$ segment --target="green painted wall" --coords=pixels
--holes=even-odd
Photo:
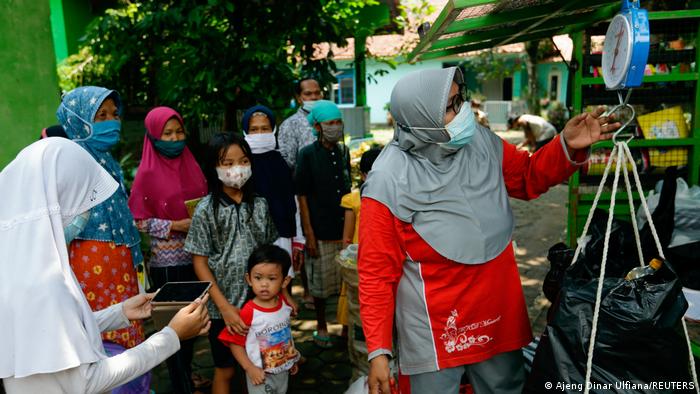
[[[560,102],[566,102],[566,96],[568,92],[568,70],[566,66],[563,62],[558,62],[554,63],[542,63],[537,65],[537,74],[540,93],[540,97],[548,97],[549,93],[549,78],[553,73],[560,76],[558,84],[558,92]]]
[[[85,35],[85,29],[95,17],[92,10],[91,2],[86,0],[50,0],[51,22],[52,32],[55,45],[55,50],[56,62],[59,63],[67,57],[78,52],[80,42],[78,41]]]
[[[513,100],[517,100],[521,99],[522,91],[525,86],[527,79],[527,71],[522,70],[518,70],[513,73]],[[523,79],[525,83],[524,85]]]
[[[51,30],[49,2],[34,0],[0,0],[0,13],[2,21],[0,27],[0,170],[24,147],[37,139],[43,127],[57,123],[55,112],[60,100]]]
[[[68,55],[74,54],[78,52],[79,45],[79,41],[85,34],[85,29],[95,17],[92,12],[90,1],[86,0],[63,0],[63,4],[64,8],[63,13],[66,20],[66,38],[68,46]]]
[[[65,20],[63,12],[63,4],[62,0],[50,0],[50,17],[56,62],[59,63],[68,56],[68,46],[65,28]]]

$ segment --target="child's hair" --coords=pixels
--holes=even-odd
[[[289,254],[283,249],[273,244],[267,244],[258,247],[253,251],[248,260],[247,273],[250,274],[254,266],[260,264],[265,263],[276,264],[280,266],[283,276],[286,276],[291,266],[291,260]]]
[[[377,147],[373,147],[367,151],[362,154],[360,161],[360,172],[365,174],[369,172],[372,168],[373,164],[381,152],[382,148]]]
[[[223,132],[214,135],[210,140],[206,149],[204,172],[208,185],[215,214],[217,212],[221,197],[224,195],[223,187],[223,183],[219,180],[216,168],[225,157],[226,153],[230,146],[234,145],[238,145],[241,149],[246,157],[250,160],[252,167],[252,154],[251,149],[242,134],[231,132]],[[243,193],[242,201],[252,204],[254,204],[254,186],[253,176],[251,176],[241,189]]]

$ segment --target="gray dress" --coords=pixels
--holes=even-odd
[[[187,252],[208,257],[208,263],[217,284],[231,305],[241,307],[246,301],[248,286],[244,280],[248,258],[256,247],[264,244],[273,243],[278,237],[276,228],[272,220],[266,200],[261,197],[256,197],[253,205],[245,202],[238,204],[222,200],[215,216],[210,194],[199,203],[193,217],[184,248]],[[211,319],[221,319],[222,317],[216,306],[210,302],[208,308]]]

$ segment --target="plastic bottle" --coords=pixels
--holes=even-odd
[[[629,281],[641,278],[652,274],[656,272],[664,263],[660,260],[655,258],[650,261],[649,265],[637,267],[629,271],[624,279]]]

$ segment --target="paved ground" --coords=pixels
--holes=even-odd
[[[547,251],[552,245],[565,239],[567,186],[558,186],[536,200],[528,202],[513,200],[512,205],[516,221],[514,239],[517,245],[516,254],[529,314],[535,336],[541,333],[545,325],[545,314],[548,304],[541,292],[542,281],[549,267],[546,257]],[[351,378],[352,371],[347,354],[347,347],[339,342],[331,349],[323,350],[314,345],[311,336],[316,327],[314,312],[302,308],[300,315],[293,321],[295,342],[302,353],[308,360],[300,369],[300,373],[290,379],[290,393],[304,394],[316,393],[331,394],[344,392]],[[197,342],[194,369],[203,376],[212,377],[213,368],[207,340],[201,337]],[[168,393],[170,388],[167,370],[163,364],[155,370],[153,388],[158,393]],[[517,143],[522,137],[522,133],[503,133],[502,137]],[[329,303],[328,314],[329,321],[335,321],[335,306],[332,299]],[[339,335],[341,326],[333,324],[331,331]],[[298,298],[301,293],[301,286],[295,286],[295,294]],[[390,133],[386,132],[379,138],[386,140],[390,137]]]

